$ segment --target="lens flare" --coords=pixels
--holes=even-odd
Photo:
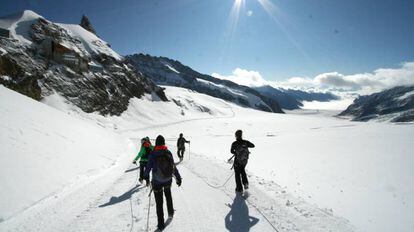
[[[278,7],[269,0],[257,0],[262,7],[267,13],[278,25],[290,42],[301,52],[303,56],[310,60],[310,57],[291,34],[288,30],[285,24],[289,24],[287,18],[280,9],[279,7]],[[294,27],[291,25],[289,25],[289,27]]]
[[[234,34],[237,27],[240,16],[240,13],[242,8],[244,4],[244,0],[234,0],[234,1],[229,17],[228,24],[230,35],[231,36]]]

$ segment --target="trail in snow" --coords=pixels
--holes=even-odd
[[[183,177],[183,183],[182,187],[172,187],[173,194],[174,206],[176,210],[174,218],[168,226],[166,231],[225,231],[223,230],[236,231],[273,231],[272,227],[268,224],[262,216],[253,208],[249,207],[245,200],[239,196],[233,194],[233,196],[219,190],[211,188],[188,168],[182,165],[178,165]],[[71,227],[63,231],[146,231],[149,189],[135,185],[136,175],[135,171],[125,173],[116,183],[97,200],[95,205],[89,210],[84,211],[78,218],[70,223]],[[156,225],[155,203],[151,195],[151,212],[149,220],[151,231],[155,231]],[[131,188],[131,183],[135,186]],[[132,202],[132,208],[129,206]],[[132,223],[130,220],[132,216]]]
[[[186,160],[178,166],[183,178],[183,183],[181,187],[176,187],[174,183],[172,190],[175,212],[174,218],[169,224],[165,231],[273,231],[297,231],[301,230],[316,231],[326,231],[330,229],[334,231],[352,231],[353,229],[345,220],[334,217],[325,212],[305,204],[298,204],[293,207],[284,205],[284,197],[280,203],[264,195],[254,185],[259,184],[251,177],[252,188],[244,198],[234,193],[234,182],[232,178],[224,187],[219,186],[231,175],[232,171],[220,165],[199,156],[193,156],[191,160]],[[97,200],[89,199],[93,204],[77,216],[74,220],[65,222],[66,226],[62,226],[60,230],[69,232],[82,231],[146,231],[149,188],[137,185],[137,168],[130,168],[117,179],[111,187],[99,194]],[[150,231],[154,231],[156,227],[155,201],[151,195],[151,212],[149,218]],[[264,200],[265,205],[257,199]]]

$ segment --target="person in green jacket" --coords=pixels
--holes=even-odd
[[[152,146],[149,138],[147,137],[141,139],[141,148],[135,159],[134,158],[133,163],[136,164],[137,160],[139,160],[140,172],[139,182],[142,183],[143,181],[145,179],[147,187],[149,184],[149,178],[148,178],[144,178],[144,174],[148,161],[148,157],[149,155],[152,151],[154,147],[155,146]]]

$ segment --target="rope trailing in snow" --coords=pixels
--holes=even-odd
[[[130,205],[131,219],[131,223],[130,232],[132,232],[134,224],[134,217],[133,210],[132,195],[131,195],[130,199],[129,197]],[[138,181],[139,176],[139,172],[137,170],[137,174],[134,182],[132,187],[131,188],[131,189],[135,187]]]
[[[148,196],[149,198],[148,209],[147,216],[147,220],[146,231],[148,232],[149,230],[149,217],[150,213],[151,201],[151,194],[153,190],[152,185]]]
[[[220,190],[231,199],[233,198],[222,188],[223,188],[234,174],[234,172],[232,173],[223,185],[219,186],[215,186],[211,184],[207,181],[205,177],[202,176],[195,172],[191,169],[185,165],[183,165],[186,169],[193,173],[193,174],[199,178],[205,183],[212,188],[219,190]],[[279,232],[279,231],[276,227],[262,211],[248,200],[246,197],[245,200],[247,203],[249,205],[259,212],[259,213],[268,223],[274,230],[274,231]]]

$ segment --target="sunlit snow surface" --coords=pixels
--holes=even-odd
[[[247,169],[251,175],[251,195],[248,199],[252,202],[282,231],[351,231],[354,224],[361,231],[414,231],[414,188],[412,183],[414,160],[412,153],[414,126],[410,124],[398,124],[371,122],[367,123],[352,122],[312,111],[302,114],[274,114],[242,108],[218,99],[179,88],[167,87],[166,92],[168,97],[176,102],[160,102],[147,95],[144,99],[131,99],[129,109],[119,117],[106,118],[95,114],[85,114],[67,103],[56,94],[42,101],[58,109],[54,109],[20,95],[0,86],[1,135],[0,178],[0,216],[4,221],[0,225],[0,230],[17,228],[21,231],[41,230],[46,231],[101,231],[109,228],[115,231],[129,230],[131,223],[130,209],[136,218],[131,227],[135,230],[145,230],[148,190],[138,190],[127,199],[107,207],[98,207],[107,204],[113,196],[122,196],[136,182],[136,172],[124,173],[135,154],[130,148],[129,140],[136,144],[141,137],[149,135],[153,140],[158,134],[163,134],[174,153],[176,137],[182,132],[191,142],[191,158],[178,166],[183,175],[183,187],[173,190],[177,212],[169,231],[224,231],[232,225],[226,219],[232,203],[234,184],[232,178],[222,193],[207,186],[203,181],[216,185],[221,185],[231,173],[230,166],[224,162],[230,157],[229,149],[236,129],[243,129],[245,138],[255,144]],[[251,231],[272,231],[270,226],[257,210],[248,205],[250,215],[259,219],[259,223],[251,227]],[[197,218],[192,212],[196,207],[198,213],[210,213],[209,217]],[[151,212],[151,226],[155,223],[155,213]],[[129,203],[129,198],[133,203],[133,209]]]

